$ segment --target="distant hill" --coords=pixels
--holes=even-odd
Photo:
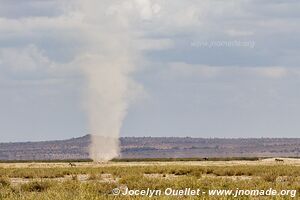
[[[85,159],[89,157],[88,152],[88,147],[90,143],[90,137],[91,136],[87,135],[82,137],[65,140],[50,141],[32,142],[5,143],[0,143],[0,160],[41,160],[62,159]]]
[[[276,157],[281,156],[298,157],[300,154],[300,138],[267,138],[245,139],[229,139],[213,138],[209,139],[201,138],[193,138],[187,137],[183,138],[171,137],[126,137],[124,138],[120,138],[121,148],[121,158],[182,158],[205,157]],[[31,142],[15,143],[0,143],[0,160],[35,160],[80,159],[89,159],[88,148],[91,141],[91,136],[87,135],[82,137],[56,141]]]

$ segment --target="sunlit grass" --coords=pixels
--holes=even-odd
[[[271,188],[280,190],[283,189],[295,189],[300,193],[300,167],[296,166],[281,165],[267,166],[248,166],[244,165],[240,166],[198,166],[176,165],[154,166],[120,166],[94,167],[80,167],[34,168],[0,168],[0,199],[55,199],[59,200],[70,199],[131,199],[134,197],[114,196],[111,189],[125,187],[132,189],[159,189],[163,190],[167,188],[181,189],[184,188],[200,188],[204,190],[213,189],[267,189]],[[25,183],[21,182],[12,184],[13,178],[19,178],[30,181]],[[206,196],[205,199],[233,199],[233,197],[210,197]],[[161,196],[151,199],[174,199],[174,198]],[[296,199],[289,197],[276,197],[275,199]],[[81,175],[86,175],[86,180],[82,181],[79,177]],[[149,199],[146,197],[137,197],[134,199]],[[238,199],[252,199],[249,197],[241,197]],[[191,197],[185,197],[185,199],[194,199]],[[61,177],[61,181],[56,179]],[[106,176],[110,176],[109,180]],[[69,179],[64,177],[70,177]]]

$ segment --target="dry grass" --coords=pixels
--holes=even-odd
[[[190,164],[180,162],[170,163],[152,163],[145,165],[145,163],[133,163],[119,163],[99,164],[83,163],[77,167],[68,167],[62,163],[58,165],[55,163],[31,164],[31,167],[24,167],[24,164],[14,164],[14,166],[0,168],[0,199],[56,199],[60,200],[69,199],[81,200],[86,199],[132,199],[132,198],[123,196],[119,197],[112,195],[112,189],[116,188],[145,189],[149,188],[163,190],[167,188],[181,189],[184,188],[200,188],[206,191],[209,189],[265,189],[271,188],[280,190],[283,189],[295,189],[300,193],[300,166],[291,164],[263,164],[270,163],[265,161],[250,165],[244,164],[234,164],[230,161],[227,166],[224,161],[221,166],[214,163],[209,163],[212,165],[197,164],[197,162]],[[205,196],[204,199],[235,199],[232,197],[213,197]],[[272,199],[296,199],[294,198],[277,196]],[[151,199],[175,199],[171,197],[157,197]],[[249,197],[241,197],[238,199],[252,199]],[[145,197],[138,197],[137,199],[149,199]],[[194,199],[191,197],[185,197],[182,199]]]

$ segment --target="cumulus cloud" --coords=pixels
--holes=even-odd
[[[248,67],[226,66],[216,66],[202,65],[182,63],[169,63],[165,70],[162,70],[161,77],[171,78],[173,79],[184,78],[188,79],[193,78],[216,78],[229,77],[233,78],[235,76],[244,79],[254,79],[254,80],[258,78],[275,79],[290,77],[299,77],[300,69],[291,67],[270,67],[266,66],[254,67]]]
[[[53,68],[53,65],[48,58],[43,55],[41,51],[38,50],[36,46],[32,45],[30,45],[24,48],[4,48],[0,49],[0,63],[1,69],[5,70],[10,71],[13,73],[18,73],[27,72],[31,73],[41,69],[43,69],[46,71],[52,70],[50,69]]]
[[[256,70],[260,75],[272,78],[281,78],[285,76],[290,72],[291,73],[292,73],[294,72],[290,70],[282,67],[266,67],[268,68],[264,68],[257,70]]]
[[[9,47],[11,48],[0,48],[0,72],[7,80],[16,81],[20,81],[25,80],[35,82],[42,81],[40,82],[47,81],[57,79],[67,79],[78,76],[79,72],[79,67],[75,60],[69,63],[58,63],[52,60],[47,56],[45,51],[32,44],[21,48]]]

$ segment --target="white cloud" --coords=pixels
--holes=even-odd
[[[72,13],[67,16],[51,17],[32,17],[28,18],[14,19],[0,18],[0,33],[3,35],[0,37],[4,37],[8,34],[12,36],[17,37],[25,36],[30,33],[33,34],[40,34],[42,33],[47,35],[47,31],[51,31],[52,34],[56,31],[64,31],[64,35],[69,33],[67,31],[75,30],[79,28],[81,24],[80,16],[76,15],[76,13]]]
[[[162,71],[161,76],[174,79],[180,79],[184,78],[188,79],[193,78],[216,78],[232,77],[230,78],[238,77],[244,79],[255,79],[259,78],[270,79],[276,79],[288,77],[299,77],[300,73],[300,69],[291,67],[270,67],[266,66],[256,67],[248,67],[226,66],[216,66],[202,65],[182,63],[170,63],[166,69]]]
[[[149,38],[151,39],[141,39],[137,40],[137,44],[136,45],[139,50],[157,50],[170,49],[174,47],[174,45],[173,40],[169,39],[153,39]]]
[[[226,31],[227,34],[232,37],[246,36],[250,36],[254,34],[253,31],[235,30],[237,29],[230,29]]]
[[[0,68],[4,70],[4,69],[13,73],[31,72],[31,73],[41,69],[43,69],[47,71],[52,69],[53,65],[49,60],[47,57],[45,57],[41,51],[37,49],[37,47],[33,45],[30,45],[24,48],[4,48],[0,49]]]
[[[273,78],[281,78],[288,75],[289,73],[293,73],[293,70],[288,69],[283,67],[263,67],[265,68],[255,69],[255,70],[258,74],[266,77]]]
[[[141,18],[145,20],[150,20],[155,14],[159,13],[160,9],[161,9],[159,5],[160,4],[154,4],[149,0],[135,0],[138,6],[138,8],[140,11]]]
[[[216,76],[220,73],[222,69],[219,67],[214,67],[203,65],[192,65],[184,63],[170,63],[165,71],[163,71],[161,75],[164,77],[176,79],[185,78],[190,79],[188,78],[195,77],[212,77]]]
[[[18,85],[20,86],[35,85],[60,84],[73,81],[76,82],[76,79],[81,76],[80,71],[78,65],[75,61],[70,63],[63,64],[54,62],[46,56],[44,51],[38,48],[34,45],[29,45],[22,48],[0,48],[0,76],[1,78],[0,85]]]

